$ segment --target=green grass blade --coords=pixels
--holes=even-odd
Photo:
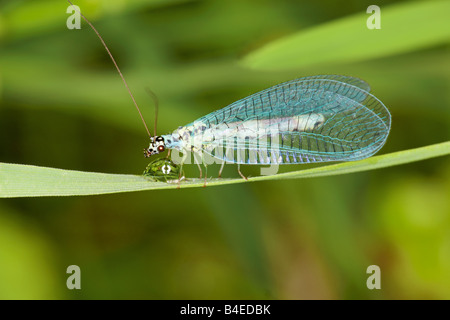
[[[21,197],[58,196],[93,195],[134,191],[177,188],[177,184],[149,181],[142,176],[118,174],[110,174],[67,170],[27,165],[0,163],[0,198]],[[268,176],[249,177],[249,181],[258,181],[308,178],[328,176],[365,171],[398,165],[450,154],[450,141],[442,143],[373,157],[359,161],[335,164],[314,168]],[[213,186],[237,183],[247,183],[242,179],[208,179],[208,186]],[[181,188],[194,187],[203,187],[203,179],[190,179],[181,183]]]
[[[448,12],[450,12],[450,1],[433,1],[409,2],[388,6],[381,6],[381,29],[371,30],[366,27],[366,22],[370,15],[363,12],[293,34],[277,40],[247,55],[243,61],[244,65],[255,69],[270,70],[299,68],[319,64],[336,64],[348,62],[355,62],[412,51],[442,43],[447,43],[450,38],[450,29],[448,25]]]

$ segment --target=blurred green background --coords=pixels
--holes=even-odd
[[[0,298],[5,299],[296,299],[450,299],[450,164],[448,156],[376,171],[324,178],[265,182],[206,188],[129,193],[86,197],[10,199],[0,201]],[[359,77],[370,83],[374,93],[390,110],[394,119],[391,133],[382,154],[450,140],[450,127],[448,38],[414,44],[418,38],[430,39],[441,29],[432,26],[431,16],[408,19],[414,28],[405,24],[398,35],[383,24],[383,12],[401,6],[390,15],[405,20],[401,10],[418,4],[412,1],[257,1],[124,0],[96,1],[74,1],[102,34],[119,64],[151,128],[154,118],[152,102],[143,88],[150,87],[160,98],[158,132],[165,133],[268,86],[299,77],[317,74],[341,74]],[[148,161],[141,154],[149,140],[123,84],[97,37],[83,21],[81,30],[68,30],[66,24],[68,3],[62,0],[44,1],[0,1],[0,161],[78,170],[114,173],[142,173]],[[297,64],[287,69],[248,67],[244,59],[268,43],[295,33],[346,21],[356,14],[361,16],[360,34],[392,37],[392,44],[406,43],[401,50],[386,50],[374,56],[349,33],[332,35],[355,46],[338,48],[355,58]],[[367,6],[374,4],[381,6],[381,30],[367,30],[365,23]],[[373,264],[381,266],[381,290],[366,289],[366,268]],[[81,268],[81,290],[66,289],[66,268],[73,263]],[[314,56],[315,47],[301,42],[293,49],[310,52],[305,59]],[[228,165],[223,176],[237,177],[236,166]],[[244,175],[259,175],[259,168],[244,166]],[[196,165],[187,168],[187,176],[198,176]],[[323,38],[315,39],[315,45],[331,41],[324,31]],[[207,174],[217,176],[218,167],[211,166]],[[380,48],[374,39],[374,51]]]

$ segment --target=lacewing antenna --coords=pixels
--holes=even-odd
[[[159,103],[156,94],[147,87],[145,87],[146,92],[147,92],[154,102],[155,108],[155,114],[154,131],[154,137],[158,136],[157,135],[157,123],[159,107]]]
[[[105,42],[99,33],[89,20],[74,6],[70,0],[67,0],[69,3],[81,16],[93,30],[96,34],[100,40],[107,52],[115,66],[121,78],[127,89],[138,112],[146,130],[149,137],[151,137],[151,135],[142,114],[130,89],[113,56],[110,51]],[[155,137],[156,135],[156,125],[155,127]],[[156,118],[155,121],[156,123]]]

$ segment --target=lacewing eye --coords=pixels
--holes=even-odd
[[[161,146],[158,147],[158,151],[161,152],[163,152],[165,149],[165,147],[161,145]]]

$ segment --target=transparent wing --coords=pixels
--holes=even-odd
[[[216,158],[235,163],[250,164],[293,163],[358,160],[371,156],[383,146],[389,133],[391,121],[390,113],[380,100],[368,92],[370,88],[368,84],[358,78],[334,75],[326,75],[302,78],[283,83],[257,93],[207,115],[194,122],[192,133],[200,143],[202,151]]]

